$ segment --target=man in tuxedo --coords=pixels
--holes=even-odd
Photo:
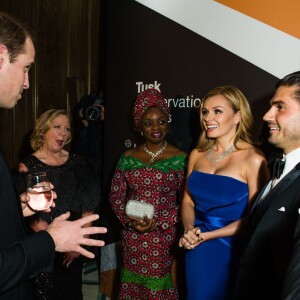
[[[72,222],[67,220],[71,213],[68,212],[56,218],[46,230],[27,236],[25,230],[23,217],[34,213],[27,205],[30,196],[24,194],[20,197],[16,195],[8,168],[1,152],[0,153],[0,300],[28,300],[32,299],[30,277],[40,272],[50,271],[54,260],[55,251],[63,252],[74,251],[92,259],[95,255],[83,248],[82,245],[91,246],[103,246],[105,242],[87,237],[89,235],[107,232],[105,227],[84,227],[98,219],[98,215],[92,215]],[[23,91],[29,88],[29,79],[28,70],[34,61],[35,50],[29,29],[12,17],[0,12],[0,108],[13,108],[21,97]]]
[[[269,131],[268,141],[278,148],[283,150],[283,158],[285,162],[282,175],[277,174],[277,178],[273,178],[269,184],[265,187],[257,198],[249,217],[245,235],[245,248],[241,258],[236,290],[235,299],[242,300],[269,300],[283,299],[287,300],[300,299],[300,72],[298,71],[286,76],[278,82],[275,93],[270,102],[271,107],[268,112],[264,115],[263,120],[268,123]]]

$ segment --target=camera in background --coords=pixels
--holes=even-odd
[[[79,105],[79,109],[83,108],[82,109],[82,118],[87,121],[101,121],[101,105],[103,106],[104,105],[104,101],[102,97],[103,96],[98,96],[96,92],[92,92],[92,93],[81,98]]]

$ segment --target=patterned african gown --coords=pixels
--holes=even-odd
[[[185,263],[186,272],[187,300],[228,300],[232,299],[232,295],[234,288],[237,273],[240,254],[241,241],[239,236],[232,236],[228,237],[214,239],[207,241],[193,249],[186,252]],[[248,204],[248,185],[236,179],[226,176],[205,173],[194,171],[190,175],[188,181],[188,187],[195,204],[195,227],[200,227],[202,232],[216,230],[244,217],[246,213]]]
[[[119,299],[166,299],[170,300],[174,299],[178,299],[178,293],[172,284],[171,271],[172,262],[174,261],[173,251],[178,245],[177,227],[179,219],[179,200],[181,197],[184,184],[185,156],[181,155],[167,159],[155,162],[149,165],[131,156],[125,156],[122,154],[116,167],[114,176],[112,182],[110,196],[109,200],[113,210],[123,225],[121,233],[122,245],[123,265],[121,269],[121,278]],[[154,217],[157,221],[158,226],[154,231],[146,233],[140,233],[126,226],[130,220],[125,214],[125,208],[126,202],[131,199],[137,199],[154,205]]]

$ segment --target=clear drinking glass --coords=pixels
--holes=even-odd
[[[28,203],[31,209],[35,210],[36,211],[41,211],[46,209],[50,207],[52,203],[53,199],[53,194],[51,189],[49,180],[48,180],[46,172],[41,172],[37,173],[33,173],[29,174],[26,176],[27,184],[27,193],[30,197],[30,201]]]

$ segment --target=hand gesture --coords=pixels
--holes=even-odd
[[[201,231],[199,227],[197,227],[190,229],[185,231],[185,232],[179,241],[179,247],[184,247],[184,248],[189,250],[193,249],[200,244],[203,239],[201,237]]]
[[[93,253],[83,248],[82,245],[89,246],[95,246],[100,247],[105,245],[104,241],[93,239],[86,236],[102,233],[106,233],[107,229],[104,227],[83,227],[86,223],[92,222],[98,219],[99,215],[95,214],[84,217],[75,221],[66,221],[70,216],[70,212],[68,212],[56,218],[53,221],[49,226],[46,231],[50,234],[54,241],[55,245],[55,250],[59,252],[63,252],[74,251],[80,254],[89,258],[94,258],[95,256]]]

